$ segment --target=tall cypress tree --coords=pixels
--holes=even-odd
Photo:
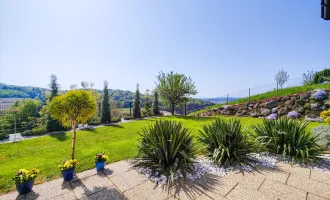
[[[111,122],[110,105],[109,99],[108,82],[106,81],[104,81],[104,85],[102,101],[102,110],[101,119],[101,123],[107,123]]]
[[[154,91],[153,106],[153,112],[155,115],[159,115],[160,114],[159,105],[159,99],[157,90]]]
[[[140,101],[140,95],[139,88],[139,84],[137,84],[136,89],[135,97],[134,101],[133,114],[134,118],[140,118],[141,116]]]
[[[49,132],[63,130],[63,128],[60,124],[59,122],[52,118],[50,114],[47,111],[47,116],[46,127],[47,131],[51,131]],[[50,78],[51,80],[49,85],[51,90],[49,99],[48,103],[47,107],[51,101],[54,97],[58,95],[59,89],[59,84],[57,82],[57,76],[53,74],[52,74]]]

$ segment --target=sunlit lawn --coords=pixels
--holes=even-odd
[[[40,183],[52,179],[57,178],[61,176],[58,164],[64,159],[70,157],[71,149],[71,132],[41,137],[27,140],[16,143],[10,143],[0,144],[0,194],[14,189],[14,184],[10,179],[20,168],[30,169],[34,167],[40,169],[40,176],[36,179],[36,183]],[[136,147],[138,143],[139,135],[138,133],[142,128],[151,124],[158,119],[149,119],[147,120],[141,120],[122,124],[115,126],[100,127],[90,131],[78,131],[77,136],[76,157],[80,164],[77,168],[77,172],[83,171],[89,169],[94,168],[94,154],[105,151],[109,153],[110,157],[110,162],[113,162],[134,157],[137,152]],[[202,125],[210,123],[215,118],[181,117],[166,117],[166,119],[171,119],[182,122],[185,126],[189,128],[194,136],[198,136],[200,130]],[[262,121],[261,119],[249,118],[240,118],[244,126],[255,124]],[[310,123],[309,128],[319,125],[319,123]]]

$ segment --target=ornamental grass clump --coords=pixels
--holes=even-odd
[[[182,126],[182,124],[174,121],[160,120],[147,128],[143,128],[141,135],[141,140],[138,148],[139,152],[137,158],[135,159],[134,166],[140,168],[149,169],[151,177],[166,177],[165,183],[168,185],[174,184],[175,177],[182,175],[185,180],[187,174],[192,172],[194,168],[194,162],[196,151],[196,149],[193,143],[193,138],[188,129]]]
[[[207,155],[216,165],[228,167],[229,166],[253,166],[257,161],[253,158],[252,153],[259,151],[255,143],[247,138],[248,134],[248,131],[243,129],[240,120],[236,119],[231,119],[227,120],[222,118],[217,118],[212,124],[203,126],[203,130],[200,133],[198,140],[205,145]]]
[[[308,127],[308,122],[300,121],[292,119],[285,118],[281,118],[277,120],[270,120],[264,119],[263,123],[251,126],[255,131],[255,139],[261,144],[265,146],[266,150],[273,153],[280,154],[285,157],[290,155],[292,163],[297,160],[298,161],[305,163],[309,161],[315,161],[322,152],[322,148],[318,144],[318,136],[314,136],[311,132],[306,130],[307,125]]]

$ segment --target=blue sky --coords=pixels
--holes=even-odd
[[[94,82],[96,88],[101,88],[104,80],[109,81],[109,88],[130,90],[134,91],[136,83],[140,84],[141,92],[154,88],[157,74],[161,70],[165,72],[173,71],[191,76],[195,82],[199,92],[198,97],[213,97],[255,86],[273,83],[275,74],[280,68],[288,71],[291,78],[300,77],[303,72],[313,69],[319,70],[330,66],[330,21],[325,21],[320,18],[320,2],[316,0],[280,0],[272,1],[258,0],[240,1],[216,0],[212,1],[186,0],[129,0],[112,1],[108,0],[88,1],[78,0],[34,1],[36,0],[22,1],[2,0],[0,4],[0,81],[9,84],[48,87],[50,74],[56,74],[63,89],[68,89],[71,84],[78,84],[82,81]]]

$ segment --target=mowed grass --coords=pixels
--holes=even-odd
[[[297,93],[308,92],[310,89],[309,85],[302,85],[304,86],[291,87],[280,89],[279,88],[278,95],[279,96],[285,96],[295,94]],[[250,99],[250,101],[253,101],[266,99],[270,98],[275,97],[277,96],[277,92],[274,90],[260,94],[251,96]],[[192,115],[208,111],[211,108],[218,108],[226,104],[226,103],[224,104],[217,104],[213,106],[191,113],[188,115]],[[327,84],[320,84],[312,85],[312,89],[330,89],[330,83],[325,83]],[[229,104],[238,104],[248,102],[249,100],[249,98],[242,98],[228,103]]]
[[[110,159],[109,163],[115,162],[120,160],[132,158],[137,154],[137,146],[140,138],[138,133],[142,128],[152,124],[157,120],[162,119],[169,119],[182,122],[182,124],[190,129],[193,136],[198,136],[203,125],[211,123],[216,118],[210,117],[205,118],[195,117],[183,117],[171,116],[155,119],[157,118],[136,121],[113,126],[107,126],[101,127],[88,131],[86,130],[77,132],[76,157],[80,164],[76,170],[80,172],[85,170],[94,168],[94,157],[96,153],[105,151],[109,153]],[[36,180],[36,183],[41,183],[53,179],[62,177],[58,166],[64,158],[70,158],[71,148],[71,132],[66,133],[44,136],[15,143],[8,143],[0,144],[0,194],[14,190],[14,184],[11,180],[12,176],[21,168],[30,169],[34,167],[40,169],[40,174]],[[254,124],[259,123],[263,120],[254,118],[240,118],[244,126],[248,126]],[[309,128],[319,125],[321,123],[310,123]],[[202,147],[198,143],[197,147]]]

